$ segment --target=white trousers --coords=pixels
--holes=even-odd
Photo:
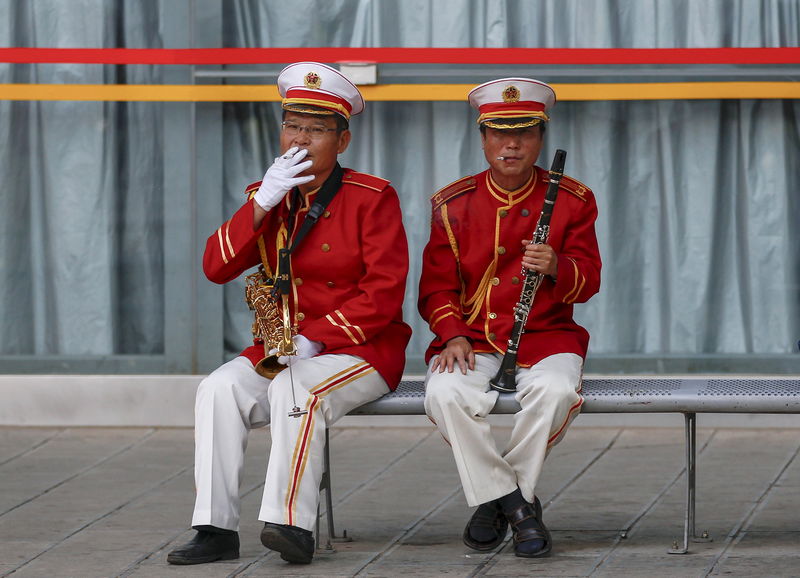
[[[370,364],[356,356],[327,354],[296,362],[291,369],[297,406],[308,413],[299,417],[288,416],[294,405],[289,369],[282,371],[271,381],[256,373],[251,362],[246,357],[237,357],[211,373],[198,387],[195,410],[195,479],[197,494],[191,526],[209,525],[238,531],[240,515],[239,491],[249,430],[270,424],[272,441],[259,517],[261,521],[292,525],[310,530],[315,526],[320,484],[324,468],[325,428],[356,407],[378,398],[390,390],[385,381]]]
[[[582,357],[571,353],[563,353],[547,357],[530,368],[516,368],[516,397],[522,409],[514,415],[512,432],[505,450],[501,453],[497,448],[487,417],[497,401],[498,392],[489,388],[489,380],[494,377],[502,361],[501,354],[476,354],[475,369],[463,375],[457,365],[452,373],[427,370],[425,405],[427,414],[452,448],[467,502],[472,507],[511,493],[518,487],[527,501],[533,502],[536,485],[549,449],[561,439],[567,427],[581,407]]]

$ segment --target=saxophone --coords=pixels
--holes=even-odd
[[[279,282],[266,276],[263,266],[259,266],[258,271],[246,277],[245,298],[250,309],[254,311],[254,320],[252,331],[254,338],[263,342],[264,350],[264,357],[255,367],[256,372],[268,379],[272,379],[287,366],[277,362],[277,357],[297,354],[293,338],[297,331],[297,326],[292,326],[287,292],[277,291]],[[277,349],[276,354],[270,355],[270,351]]]

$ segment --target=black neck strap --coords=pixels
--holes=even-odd
[[[296,249],[324,212],[327,207],[340,188],[343,176],[343,170],[337,162],[334,168],[316,195],[313,203],[305,217],[290,247],[282,249],[279,252],[276,287],[281,294],[288,294],[290,290],[290,264],[289,257]],[[301,195],[296,187],[291,193],[293,201]]]
[[[293,252],[322,215],[325,209],[336,194],[340,188],[343,176],[343,168],[337,163],[329,176],[323,184],[317,194],[291,246],[288,250],[289,254]]]

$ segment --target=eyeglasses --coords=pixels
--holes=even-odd
[[[320,140],[326,133],[338,131],[338,128],[330,128],[320,125],[301,125],[293,122],[283,121],[281,124],[285,134],[290,137],[296,137],[304,131],[309,135],[312,140]]]

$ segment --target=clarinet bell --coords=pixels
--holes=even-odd
[[[296,404],[288,414],[289,417],[300,417],[308,413],[308,411],[306,410],[301,410]]]
[[[510,370],[505,370],[499,371],[497,375],[490,382],[490,387],[494,390],[504,393],[516,392],[515,368],[511,368]]]
[[[517,353],[516,349],[509,348],[503,358],[501,365],[496,374],[490,381],[490,387],[494,390],[506,393],[516,391],[516,363]]]

